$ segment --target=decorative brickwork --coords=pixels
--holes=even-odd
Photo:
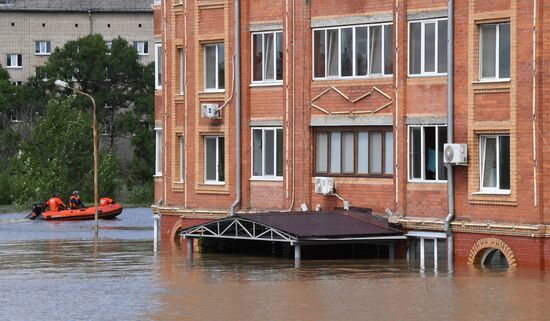
[[[468,264],[480,264],[484,253],[486,249],[493,248],[498,250],[503,253],[507,260],[509,267],[517,268],[516,258],[512,250],[508,244],[501,240],[497,238],[484,238],[477,241],[472,248],[468,257]]]

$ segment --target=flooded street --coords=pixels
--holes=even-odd
[[[0,320],[280,320],[549,320],[550,316],[546,305],[550,303],[550,277],[542,271],[525,269],[514,271],[501,271],[460,268],[451,276],[444,271],[420,270],[414,265],[398,260],[393,263],[371,260],[304,260],[300,269],[294,269],[293,259],[210,254],[196,254],[192,263],[187,261],[184,245],[165,243],[155,255],[152,240],[152,217],[150,209],[128,209],[116,220],[100,222],[100,239],[94,242],[93,221],[71,222],[20,221],[24,214],[0,214]]]

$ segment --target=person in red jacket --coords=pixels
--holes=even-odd
[[[74,191],[72,195],[70,196],[69,201],[69,205],[71,209],[76,209],[85,207],[80,198],[79,193],[78,191]]]
[[[54,193],[56,194],[52,194],[52,195],[48,201],[46,203],[50,210],[55,212],[60,211],[61,208],[66,209],[67,207],[62,201],[59,196],[59,193]]]
[[[114,203],[114,200],[108,197],[107,194],[102,194],[100,199],[99,202],[99,206],[106,206]]]

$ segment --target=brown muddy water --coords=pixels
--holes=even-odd
[[[20,221],[24,214],[0,214],[0,320],[469,320],[550,320],[550,278],[544,271],[521,269],[515,271],[471,269],[458,267],[452,275],[444,271],[420,270],[415,262],[375,260],[303,260],[301,268],[295,269],[292,259],[213,254],[195,254],[193,262],[187,260],[184,245],[165,243],[155,254],[152,239],[152,218],[150,209],[127,209],[117,220],[101,221],[100,238],[94,242],[91,222],[68,222]]]

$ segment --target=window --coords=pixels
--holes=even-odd
[[[178,50],[179,58],[179,94],[182,95],[184,94],[184,52],[183,48],[179,48]]]
[[[49,41],[36,41],[35,44],[35,54],[38,55],[50,55],[51,53],[51,42]]]
[[[220,136],[204,136],[204,179],[205,183],[210,184],[217,184],[224,183],[224,172],[225,168],[224,163],[224,137]]]
[[[282,40],[282,32],[280,31],[273,32],[257,33],[252,34],[252,78],[253,82],[278,82],[283,80],[283,66],[282,61],[283,57]]]
[[[183,182],[184,180],[184,154],[185,148],[184,141],[184,137],[181,133],[176,136],[178,140],[178,154],[179,160],[178,158],[179,164],[179,169],[178,167],[179,175],[178,182]]]
[[[510,23],[502,23],[500,24],[489,24],[480,26],[480,79],[484,80],[501,79],[506,80],[510,78]]]
[[[283,141],[282,128],[252,128],[252,178],[282,178],[283,164]]]
[[[447,73],[447,19],[419,21],[409,22],[409,75],[435,75]]]
[[[10,83],[14,86],[20,86],[24,83],[21,81],[10,81]]]
[[[157,89],[161,89],[162,87],[162,44],[160,43],[156,43],[155,46],[155,88]]]
[[[155,176],[161,176],[162,174],[162,129],[160,128],[155,128],[155,133],[156,137],[155,142]]]
[[[344,176],[368,176],[393,175],[393,133],[391,128],[363,127],[338,130],[320,130],[316,131],[315,140],[315,171],[317,175]]]
[[[20,54],[7,54],[7,59],[6,68],[22,68],[22,55]]]
[[[355,26],[323,29],[314,29],[313,34],[313,77],[317,79],[341,77],[362,77],[391,75],[393,71],[393,25],[389,24]]]
[[[510,189],[510,139],[509,135],[482,135],[480,138],[480,192],[499,193],[509,193]]]
[[[112,41],[105,41],[105,44],[109,51],[110,50],[112,49]]]
[[[444,165],[443,158],[443,149],[444,145],[447,141],[447,126],[409,126],[409,180],[414,181],[445,181],[447,178],[447,169]]]
[[[204,75],[205,91],[220,91],[224,90],[224,80],[225,76],[224,69],[224,43],[218,44],[210,44],[204,45],[204,67],[205,65]]]
[[[139,56],[140,55],[148,55],[149,53],[148,46],[148,42],[142,41],[135,41],[133,44],[133,46],[136,50]]]

